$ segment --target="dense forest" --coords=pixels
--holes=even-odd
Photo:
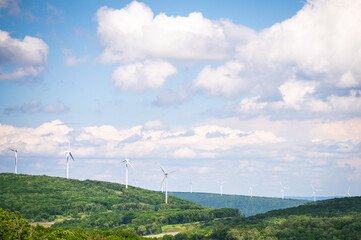
[[[84,240],[106,240],[116,240],[122,239],[133,240],[148,239],[135,234],[124,230],[110,231],[103,231],[99,230],[88,232],[82,229],[77,229],[70,231],[57,228],[46,228],[42,226],[38,225],[34,226],[29,224],[29,221],[21,217],[21,214],[18,212],[11,212],[0,208],[0,239],[8,240],[23,239],[31,240],[48,239],[50,240],[55,239]]]
[[[248,217],[237,217],[210,222],[198,226],[190,231],[181,233],[175,236],[166,236],[162,239],[168,240],[177,239],[193,239],[226,240],[249,239],[308,239],[361,239],[361,197],[352,197],[350,198],[340,198],[315,202],[292,208],[271,211],[266,213]]]
[[[199,204],[205,207],[220,208],[235,208],[239,209],[242,215],[246,216],[250,216],[255,215],[260,213],[264,213],[276,209],[281,209],[299,206],[310,201],[304,200],[287,199],[264,197],[257,197],[255,196],[251,198],[250,196],[234,195],[223,194],[223,195],[211,193],[199,193],[177,192],[169,192],[169,195],[173,196]]]
[[[217,209],[205,208],[200,205],[174,197],[170,196],[166,205],[164,201],[164,194],[157,192],[129,186],[128,188],[121,184],[88,180],[84,181],[45,176],[35,176],[19,174],[3,173],[0,176],[0,208],[18,211],[31,222],[46,222],[55,221],[54,227],[61,228],[66,230],[80,228],[90,231],[95,230],[118,230],[125,229],[141,235],[161,232],[161,225],[195,222],[200,221],[209,221],[217,218],[230,217],[239,215],[238,209]]]

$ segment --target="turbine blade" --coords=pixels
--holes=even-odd
[[[166,174],[166,172],[160,165],[160,167],[164,174]]]
[[[129,160],[127,160],[127,163],[134,169],[135,169],[132,164],[131,164]]]
[[[174,171],[176,170],[169,172],[168,175],[177,171]]]
[[[163,187],[165,179],[166,179],[166,177],[165,175],[162,181],[161,188]]]
[[[71,153],[70,151],[69,153],[70,157],[74,160],[72,161],[75,161],[72,154]]]

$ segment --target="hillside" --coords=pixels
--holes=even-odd
[[[241,214],[245,216],[250,216],[255,215],[260,213],[264,213],[276,209],[282,209],[286,208],[295,207],[310,202],[306,200],[285,199],[265,197],[253,197],[238,195],[232,195],[222,194],[224,195],[209,193],[199,193],[177,192],[170,192],[169,195],[173,196],[199,204],[205,207],[220,208],[235,208],[239,209]]]
[[[361,233],[361,197],[352,197],[348,198],[341,198],[319,201],[310,203],[300,206],[286,209],[274,210],[269,212],[248,217],[237,217],[230,219],[224,219],[212,222],[208,222],[193,230],[181,234],[183,238],[179,236],[163,238],[168,240],[175,239],[210,239],[214,240],[257,239],[350,239],[360,239]]]
[[[235,216],[239,214],[237,209],[215,209],[205,208],[197,204],[171,196],[168,200],[169,204],[164,204],[164,194],[158,192],[132,187],[125,188],[123,184],[89,180],[84,181],[54,177],[25,175],[21,174],[1,173],[0,178],[0,208],[7,209],[11,211],[19,211],[24,217],[32,222],[45,222],[57,220],[53,227],[68,229],[82,228],[86,230],[113,230],[126,229],[142,235],[161,232],[161,225],[210,220],[221,217]]]

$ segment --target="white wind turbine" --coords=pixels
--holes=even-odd
[[[165,183],[165,201],[166,205],[168,203],[167,196],[167,181],[168,175],[176,171],[166,172],[160,165],[160,167],[164,174],[164,177],[162,181],[162,193],[163,191],[163,186]]]
[[[190,183],[189,181],[190,187],[190,192],[192,195],[192,187],[193,181],[192,183],[192,178],[190,178]]]
[[[351,197],[350,192],[350,185],[348,188],[347,196],[350,197]]]
[[[253,195],[253,188],[255,185],[254,184],[250,184],[249,187],[250,196],[252,199]]]
[[[221,197],[223,194],[223,185],[225,182],[224,180],[223,182],[217,181],[219,183],[220,187],[220,193]]]
[[[15,156],[15,174],[17,174],[18,173],[17,168],[18,157],[17,152],[18,154],[18,150],[14,148],[9,148],[9,150],[13,151]]]
[[[68,150],[66,152],[66,156],[67,172],[67,180],[69,177],[69,157],[71,157],[73,161],[75,161],[72,154],[70,150],[70,141],[68,141]]]
[[[283,191],[289,188],[282,185],[284,184],[280,183],[281,187],[281,191],[279,192],[281,192],[282,200],[284,200],[285,191]]]
[[[311,186],[313,190],[312,197],[313,195],[313,201],[315,202],[317,198],[317,192],[321,190],[320,189],[316,189],[312,184]]]
[[[126,188],[128,188],[128,165],[132,167],[134,170],[134,168],[130,162],[129,159],[125,159],[121,161],[121,163],[125,163],[126,167]]]

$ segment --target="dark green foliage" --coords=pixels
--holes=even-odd
[[[48,222],[60,217],[67,220],[55,222],[54,227],[70,230],[78,227],[88,231],[95,230],[117,230],[126,229],[142,235],[161,232],[161,225],[193,222],[198,221],[207,221],[217,218],[234,216],[239,214],[237,209],[210,209],[194,203],[171,196],[168,199],[169,204],[164,204],[164,194],[130,186],[126,188],[121,184],[89,180],[83,181],[45,176],[35,176],[19,174],[3,173],[0,176],[0,208],[8,209],[21,212],[31,222]]]
[[[15,240],[15,239],[34,240],[43,239],[54,240],[58,239],[71,240],[85,240],[96,239],[111,240],[115,239],[124,240],[124,239],[131,240],[150,239],[148,238],[144,238],[130,232],[122,230],[114,231],[95,231],[88,233],[81,229],[75,229],[71,231],[61,229],[53,228],[45,228],[41,226],[31,226],[28,221],[22,218],[19,212],[11,212],[4,210],[0,208],[0,239]]]
[[[340,198],[316,202],[293,208],[279,210],[275,210],[270,212],[249,217],[237,217],[230,219],[223,219],[213,222],[209,222],[192,232],[187,232],[187,238],[182,239],[193,239],[196,231],[208,231],[210,234],[203,235],[201,239],[229,240],[244,239],[308,239],[361,239],[361,197],[354,197],[350,198]],[[175,239],[177,238],[168,236],[167,239]]]
[[[243,216],[250,216],[255,215],[260,213],[264,213],[276,209],[282,209],[286,208],[295,207],[310,202],[306,200],[285,199],[265,197],[252,197],[247,196],[235,195],[204,193],[198,193],[176,192],[170,192],[169,195],[175,196],[182,199],[197,203],[205,207],[220,208],[238,208]]]

